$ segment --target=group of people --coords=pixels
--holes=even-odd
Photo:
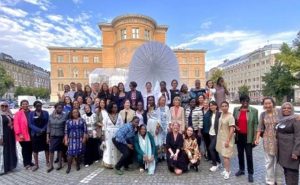
[[[86,167],[101,160],[104,167],[114,169],[117,174],[122,175],[127,170],[131,170],[130,165],[136,161],[139,165],[140,172],[147,171],[150,176],[154,174],[157,163],[166,160],[170,171],[178,175],[192,169],[197,172],[202,156],[212,164],[210,171],[215,172],[221,168],[220,155],[223,159],[224,170],[221,174],[225,179],[229,179],[231,174],[230,160],[234,155],[234,145],[237,145],[239,164],[239,169],[235,175],[240,176],[245,174],[244,154],[246,154],[248,177],[248,182],[253,182],[253,148],[260,143],[260,138],[263,137],[266,163],[266,184],[280,184],[284,173],[287,184],[298,184],[300,145],[300,118],[293,113],[293,105],[289,103],[283,104],[281,109],[276,109],[272,98],[265,98],[263,102],[264,112],[258,118],[258,110],[249,105],[250,99],[246,94],[240,97],[241,106],[235,107],[233,113],[229,113],[229,105],[225,96],[229,94],[223,78],[219,78],[216,84],[210,80],[206,82],[206,87],[202,89],[199,80],[195,80],[195,87],[190,89],[184,83],[179,90],[177,79],[171,82],[172,89],[168,90],[166,82],[162,81],[158,92],[153,92],[151,82],[146,82],[145,87],[145,92],[138,91],[136,82],[130,82],[129,86],[130,90],[126,92],[123,82],[110,88],[107,83],[94,83],[91,88],[88,84],[83,89],[81,83],[65,85],[63,95],[58,94],[60,101],[56,104],[52,113],[42,110],[42,103],[37,100],[34,104],[34,110],[30,110],[27,100],[21,101],[20,109],[13,117],[6,102],[1,102],[0,137],[0,173],[5,173],[12,170],[16,167],[16,140],[20,143],[22,150],[23,164],[25,168],[34,171],[38,170],[39,166],[38,153],[44,151],[48,168],[48,173],[54,169],[54,162],[58,163],[56,170],[63,169],[63,160],[67,163],[66,173],[70,172],[73,161],[76,160],[76,170],[80,170],[82,161]],[[201,152],[201,142],[204,148]]]

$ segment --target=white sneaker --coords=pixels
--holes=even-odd
[[[216,166],[212,166],[210,169],[211,172],[214,172],[218,170],[219,166],[217,164]]]
[[[226,172],[226,170],[223,170],[221,173],[222,176],[224,176]]]
[[[90,166],[89,165],[85,165],[86,168]]]
[[[231,172],[229,172],[225,171],[224,176],[224,177],[225,180],[229,179]]]

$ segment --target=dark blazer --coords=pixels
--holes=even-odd
[[[279,122],[277,126],[277,131],[278,153],[278,160],[280,165],[286,168],[298,170],[299,169],[300,159],[299,160],[300,154],[300,118],[296,118],[298,119],[293,119],[283,122]],[[298,156],[298,160],[294,160],[290,157],[294,154]]]
[[[211,122],[212,112],[210,111],[208,111],[204,114],[203,119],[203,133],[209,134],[209,130],[210,130],[212,124]],[[215,119],[214,128],[217,136],[218,131],[219,119],[221,115],[221,112],[218,112],[217,110]]]
[[[143,97],[141,93],[141,92],[136,90],[136,99],[134,107],[133,105],[131,97],[131,93],[133,92],[130,91],[126,93],[126,99],[129,99],[131,104],[131,109],[134,109],[135,111],[138,102],[140,101],[143,102],[144,105]]]

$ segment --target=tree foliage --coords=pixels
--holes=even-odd
[[[270,72],[265,74],[265,76],[263,76],[263,82],[264,80],[265,84],[263,87],[263,95],[266,96],[270,96],[275,97],[278,103],[280,103],[283,101],[284,97],[292,97],[293,95],[293,87],[297,82],[297,80],[295,79],[290,71],[288,66],[279,62],[275,62],[275,65],[271,67],[271,68]]]
[[[277,60],[283,62],[293,73],[296,72],[300,72],[300,33],[299,31],[296,38],[293,42],[293,46],[291,47],[287,45],[289,44],[284,43],[282,44],[281,49],[281,53],[277,54],[276,57]]]
[[[17,87],[15,91],[15,94],[13,95],[17,96],[22,95],[26,95],[35,96],[42,99],[48,99],[50,95],[50,91],[48,89],[42,88],[38,88],[22,87]]]
[[[210,79],[211,80],[216,83],[218,78],[223,76],[224,74],[224,73],[221,69],[217,69],[214,71],[213,72]]]
[[[244,95],[249,95],[249,91],[250,87],[245,84],[241,86],[238,88],[238,90],[239,96]]]
[[[14,80],[9,76],[1,64],[0,67],[0,97],[2,97],[10,88],[14,86]]]

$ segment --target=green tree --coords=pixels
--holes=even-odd
[[[283,64],[280,62],[275,62],[275,65],[271,67],[271,68],[270,72],[265,74],[265,76],[263,76],[263,80],[265,84],[263,87],[263,95],[266,96],[270,96],[275,97],[278,103],[281,103],[286,96],[286,98],[294,96],[293,95],[293,87],[297,82],[297,81],[293,76],[290,71],[287,65]]]
[[[210,80],[211,80],[216,83],[218,78],[223,76],[223,74],[224,74],[222,70],[217,68],[218,69],[214,70],[210,78]]]
[[[249,95],[249,91],[250,87],[244,84],[245,85],[240,86],[238,89],[239,96],[244,95]]]
[[[277,60],[282,62],[290,69],[292,73],[299,72],[300,72],[300,33],[299,31],[296,38],[293,42],[293,46],[291,47],[287,45],[289,44],[284,43],[282,44],[281,49],[281,53],[277,54],[276,57]]]
[[[24,95],[25,93],[25,89],[23,87],[19,86],[17,87],[16,88],[14,94],[15,98],[16,97],[20,95]]]
[[[1,64],[0,67],[0,97],[2,97],[10,88],[14,86],[14,80],[9,76]]]

